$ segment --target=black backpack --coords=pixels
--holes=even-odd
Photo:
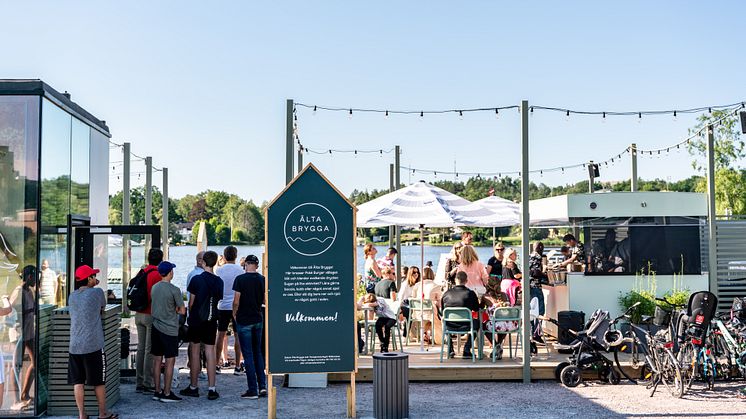
[[[127,306],[130,311],[142,311],[147,309],[149,304],[148,292],[147,291],[147,278],[148,274],[156,270],[154,267],[153,269],[145,270],[141,269],[134,278],[130,280],[127,291]]]

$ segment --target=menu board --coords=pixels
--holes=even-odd
[[[353,372],[356,364],[355,273],[355,207],[328,182],[314,166],[309,164],[268,207],[266,216],[267,288],[267,353],[268,371],[273,374],[288,373]]]

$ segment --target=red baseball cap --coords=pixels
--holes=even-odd
[[[94,275],[99,273],[101,271],[98,269],[94,269],[87,265],[82,265],[75,270],[75,277],[76,281],[86,280],[90,277]]]

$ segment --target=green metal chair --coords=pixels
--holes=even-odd
[[[407,333],[406,342],[408,344],[410,343],[411,329],[411,323],[419,323],[419,327],[424,327],[420,314],[421,310],[426,322],[427,321],[432,321],[433,305],[431,299],[426,299],[422,300],[422,305],[420,299],[409,298],[409,317],[406,323],[406,329]],[[430,315],[428,320],[428,312]]]
[[[516,355],[517,353],[521,338],[520,336],[521,330],[521,310],[517,307],[506,307],[502,308],[497,308],[492,316],[492,326],[490,331],[492,334],[492,344],[493,348],[492,353],[492,363],[496,362],[497,350],[497,335],[508,335],[509,345],[509,355],[511,359],[513,358],[512,341],[512,334],[516,333]],[[510,331],[497,331],[494,327],[496,323],[502,321],[517,321],[517,328]]]
[[[450,348],[451,336],[454,335],[462,335],[466,334],[471,336],[472,350],[471,349],[472,362],[476,361],[475,349],[474,346],[478,344],[480,330],[474,328],[471,309],[463,307],[450,307],[444,309],[442,318],[443,332],[441,343],[440,362],[443,363],[443,353],[446,346],[446,341],[448,341]],[[469,325],[469,330],[458,331],[454,330],[449,330],[447,326],[447,322],[454,323],[463,323]]]

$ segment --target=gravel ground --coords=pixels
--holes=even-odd
[[[601,418],[746,417],[746,401],[737,397],[738,390],[746,385],[743,381],[717,384],[715,392],[705,392],[696,388],[681,401],[659,391],[652,399],[645,388],[629,384],[616,386],[594,383],[583,384],[575,389],[569,389],[550,381],[541,381],[527,385],[511,382],[411,383],[410,388],[410,414],[412,418],[488,417],[535,418],[564,418],[568,417]],[[238,396],[245,390],[245,376],[235,376],[228,372],[218,376],[218,390],[222,397],[216,401],[206,400],[206,382],[200,381],[201,398],[190,398],[178,403],[168,404],[152,401],[147,396],[136,394],[132,383],[122,383],[121,399],[114,409],[123,418],[162,418],[172,414],[181,417],[242,418],[267,417],[267,399],[243,400]],[[335,384],[325,389],[299,389],[282,387],[278,388],[278,418],[345,418],[346,401],[346,387],[342,384]],[[357,411],[360,418],[373,417],[372,386],[369,382],[357,385]],[[186,369],[180,375],[181,386],[188,381]]]

